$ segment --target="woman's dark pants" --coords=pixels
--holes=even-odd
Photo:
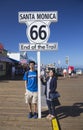
[[[46,100],[49,112],[49,114],[56,116],[55,115],[55,102],[54,101]]]

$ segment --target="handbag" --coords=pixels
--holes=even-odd
[[[56,99],[56,98],[60,97],[60,94],[57,92],[53,93],[50,93],[49,95],[52,100]]]

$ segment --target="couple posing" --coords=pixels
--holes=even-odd
[[[25,79],[25,87],[26,91],[25,96],[25,102],[27,103],[29,107],[29,111],[28,118],[34,118],[34,119],[38,118],[37,110],[38,94],[38,90],[37,75],[37,71],[35,69],[35,63],[34,61],[30,61],[29,64],[29,69],[30,67],[29,71],[25,72],[23,79],[24,81]],[[54,94],[55,92],[56,94],[57,83],[57,79],[56,79],[54,70],[51,69],[49,72],[49,75],[46,79],[46,81],[43,81],[43,79],[41,76],[41,81],[45,86],[45,90],[46,102],[48,107],[49,113],[46,118],[51,119],[55,117],[55,106],[60,105],[59,100],[58,102],[58,97],[57,100],[52,99],[52,98]],[[32,109],[32,105],[33,107],[33,112]]]

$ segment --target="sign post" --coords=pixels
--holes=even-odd
[[[37,51],[37,55],[38,71],[38,118],[41,118],[41,84],[39,76],[40,78],[40,51],[53,51],[58,49],[58,43],[47,43],[48,40],[50,35],[50,30],[49,25],[50,27],[51,22],[56,22],[58,21],[57,12],[57,11],[47,11],[43,12],[45,11],[40,12],[42,11],[35,12],[37,11],[33,12],[33,11],[31,12],[19,12],[18,14],[18,18],[20,23],[25,23],[27,25],[26,34],[28,39],[31,44],[27,43],[20,43],[19,46],[19,50],[22,51]]]
[[[39,76],[40,78],[40,51],[37,52],[37,57],[38,69],[38,118],[41,118],[41,84]]]
[[[66,56],[65,61],[68,66],[69,64],[69,56]]]

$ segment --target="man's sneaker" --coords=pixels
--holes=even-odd
[[[35,112],[34,111],[33,118],[36,119],[38,118],[38,114]]]
[[[28,118],[32,118],[33,116],[32,112],[31,111],[28,115]]]

